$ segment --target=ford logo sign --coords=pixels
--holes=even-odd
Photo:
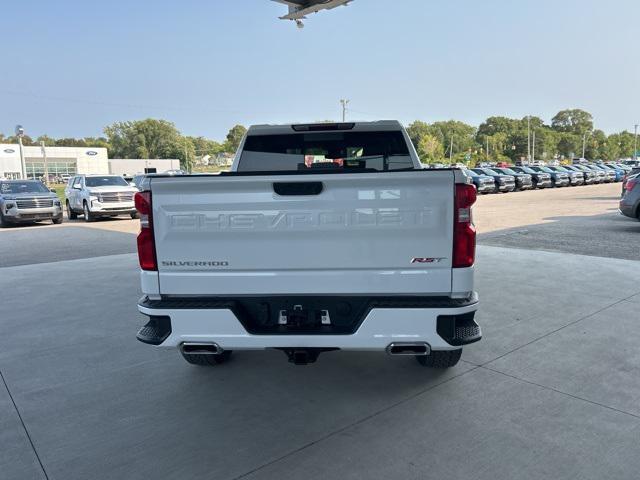
[[[6,149],[5,148],[4,152],[9,154],[14,153],[15,153],[15,150],[13,149],[8,149],[10,148]]]
[[[86,154],[90,156],[94,156],[98,154],[98,152],[94,151],[87,151]]]

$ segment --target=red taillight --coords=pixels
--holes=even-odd
[[[139,214],[140,220],[141,230],[137,238],[138,253],[140,266],[143,270],[152,271],[157,271],[157,265],[153,229],[151,191],[137,192],[134,197],[135,207]]]
[[[470,267],[475,263],[476,230],[472,222],[471,209],[477,198],[477,192],[474,185],[464,184],[455,184],[454,233],[453,258],[452,264],[453,268],[465,268]]]
[[[625,190],[630,191],[628,192],[632,191],[638,182],[637,179],[633,178],[628,180],[627,181],[625,185]]]

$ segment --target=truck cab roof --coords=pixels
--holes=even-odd
[[[397,120],[382,120],[371,122],[333,122],[311,123],[289,124],[269,124],[253,125],[249,127],[247,135],[274,135],[296,133],[305,133],[313,131],[346,131],[359,132],[382,131],[393,131],[402,130],[402,125]]]

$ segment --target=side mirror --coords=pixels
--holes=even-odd
[[[129,182],[129,186],[136,188],[137,188],[136,184],[133,182]]]
[[[49,192],[56,193],[56,190],[53,188],[48,189],[51,191]]]

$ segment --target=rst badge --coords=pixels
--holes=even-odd
[[[441,258],[421,257],[415,257],[411,260],[411,264],[428,264],[439,263],[444,260],[445,260],[445,258]]]

